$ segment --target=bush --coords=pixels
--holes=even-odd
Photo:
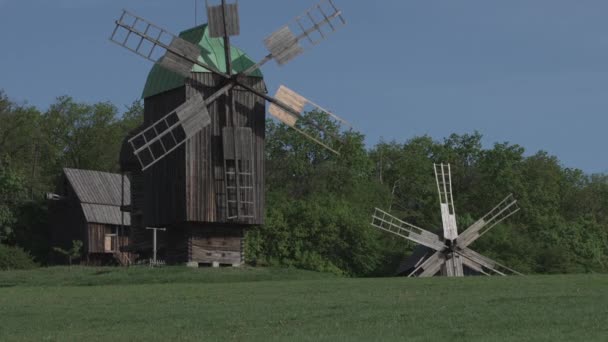
[[[33,260],[29,253],[18,247],[12,247],[0,244],[0,271],[13,270],[31,269],[37,267],[37,264]]]

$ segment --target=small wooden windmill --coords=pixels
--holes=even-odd
[[[337,137],[319,123],[302,115],[308,108],[327,114],[331,120],[340,126],[344,121],[288,88],[281,85],[274,98],[268,95],[259,68],[273,59],[282,66],[302,53],[306,47],[317,44],[345,23],[341,12],[331,0],[324,0],[290,23],[269,36],[264,42],[269,54],[256,64],[241,51],[231,46],[231,37],[240,34],[239,5],[222,0],[220,4],[207,7],[208,24],[182,32],[179,37],[140,17],[125,10],[117,22],[110,40],[155,63],[144,93],[144,125],[128,139],[121,154],[123,169],[131,174],[132,199],[133,234],[145,233],[144,227],[167,227],[167,256],[169,262],[215,263],[236,265],[243,261],[242,239],[244,229],[264,223],[264,151],[266,102],[270,103],[269,114],[336,154],[337,149],[299,127],[299,121],[319,130],[319,135]]]
[[[402,272],[409,276],[430,277],[440,273],[445,276],[465,276],[464,268],[486,275],[497,274],[503,276],[509,274],[521,274],[468,248],[476,240],[495,226],[517,212],[519,208],[513,196],[509,195],[488,213],[465,230],[459,235],[456,222],[456,215],[453,201],[451,181],[451,170],[449,164],[435,164],[434,166],[442,219],[443,237],[405,222],[390,214],[380,209],[376,208],[372,218],[372,226],[414,242],[422,246],[411,257],[406,267],[402,267]]]

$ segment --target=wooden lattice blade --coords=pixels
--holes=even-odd
[[[446,246],[437,235],[408,223],[403,221],[392,215],[380,209],[376,208],[372,218],[371,225],[376,228],[385,231],[433,249],[439,251],[443,250]]]
[[[456,254],[451,254],[445,261],[443,267],[444,275],[450,277],[464,277],[463,264],[463,259],[460,255]]]
[[[464,266],[474,271],[485,275],[489,276],[492,275],[485,271],[483,267],[483,266],[478,263],[467,258],[463,257],[462,260],[463,266]]]
[[[185,77],[191,77],[192,68],[196,64],[192,61],[197,61],[200,55],[200,51],[199,47],[176,36],[172,41],[164,56],[159,60],[158,64]],[[172,52],[173,51],[179,52],[179,54]]]
[[[438,273],[443,265],[445,261],[441,252],[438,251],[425,260],[424,262],[408,275],[408,277],[431,277]]]
[[[212,38],[218,38],[226,36],[235,36],[240,34],[240,23],[238,7],[238,3],[221,5],[211,6],[207,5],[207,11],[209,35]]]
[[[449,164],[434,164],[434,167],[438,192],[440,200],[440,206],[442,219],[442,223],[444,234],[444,238],[448,240],[455,240],[458,236],[455,212],[454,208],[452,192],[451,173],[451,169]]]
[[[484,270],[488,270],[496,274],[503,276],[510,274],[515,274],[520,275],[522,274],[501,264],[491,259],[476,252],[469,248],[458,249],[457,253],[461,256],[470,260],[482,266]]]
[[[337,150],[331,147],[320,139],[306,132],[298,126],[299,122],[310,125],[329,138],[340,141],[339,132],[348,129],[352,129],[352,127],[348,122],[329,111],[322,108],[309,100],[283,85],[281,85],[278,90],[274,98],[270,98],[269,113],[277,119],[302,134],[309,139],[329,150],[334,153],[339,154]],[[304,116],[308,106],[311,109],[307,112],[315,111],[323,116],[328,122],[327,124]],[[329,122],[335,127],[328,127]]]
[[[129,140],[135,154],[141,165],[144,171],[171,153],[206,126],[210,124],[211,120],[207,108],[207,104],[200,93],[188,100],[183,104],[170,113],[136,135]]]
[[[200,52],[200,48],[196,45],[182,39],[157,25],[127,11],[123,11],[122,15],[115,23],[115,28],[109,40],[135,53],[140,56],[160,65],[185,77],[190,77],[190,71],[195,64],[218,75],[228,78],[228,76],[218,70],[214,67],[204,63],[199,60]]]
[[[458,238],[458,245],[461,247],[467,247],[492,228],[506,219],[519,211],[520,209],[512,194],[510,194],[487,214],[467,228]]]
[[[274,59],[279,65],[283,65],[289,62],[301,54],[307,47],[315,45],[326,39],[328,35],[334,32],[340,27],[346,24],[341,12],[331,0],[323,0],[303,14],[295,18],[293,22],[282,27],[269,36],[263,41],[270,54],[262,63],[258,63],[257,68],[270,59]]]

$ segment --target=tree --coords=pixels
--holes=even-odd
[[[344,142],[339,146],[342,153],[338,156],[309,140],[289,127],[269,122],[267,132],[267,158],[266,193],[267,202],[266,225],[250,232],[247,237],[247,258],[250,263],[287,265],[315,270],[357,275],[370,274],[381,264],[382,251],[378,238],[378,233],[368,228],[368,214],[376,202],[387,197],[382,188],[373,178],[373,167],[365,149],[362,135],[352,132],[339,132],[338,127],[325,119],[321,113],[307,113],[303,123],[310,119],[321,123]],[[302,123],[299,127],[327,144],[334,146],[331,135],[321,134],[315,129]]]
[[[71,268],[73,258],[78,258],[81,256],[81,252],[83,244],[83,242],[79,240],[73,240],[72,243],[72,248],[68,250],[63,249],[58,247],[54,247],[53,250],[67,257],[68,259],[69,265]]]
[[[22,177],[10,167],[9,157],[0,158],[0,242],[13,242],[15,230],[15,226],[17,223],[17,210],[20,204],[26,198],[26,190]]]

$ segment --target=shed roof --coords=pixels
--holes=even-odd
[[[120,225],[122,214],[120,210],[123,195],[121,189],[123,182],[123,177],[118,174],[96,171],[64,168],[64,173],[67,179],[75,193],[80,203],[87,222],[116,225]],[[130,192],[130,183],[128,178],[124,176],[124,204],[129,206],[131,197]],[[130,225],[130,214],[126,212],[124,216],[126,225]]]
[[[214,67],[221,72],[226,72],[224,45],[223,39],[219,38],[211,38],[208,33],[207,23],[182,32],[178,35],[183,39],[199,46],[201,51],[200,62]],[[185,85],[185,77],[171,71],[155,63],[148,76],[142,97],[147,98]],[[238,73],[243,71],[256,64],[241,50],[232,45],[231,50],[232,65],[233,73]],[[191,72],[206,73],[210,71],[195,64]],[[264,77],[259,69],[251,73],[249,76],[258,77]]]
[[[119,206],[104,205],[83,203],[81,204],[86,221],[90,223],[97,223],[113,225],[119,225],[123,224],[130,227],[130,213],[124,213],[124,222],[122,222],[122,213]]]

